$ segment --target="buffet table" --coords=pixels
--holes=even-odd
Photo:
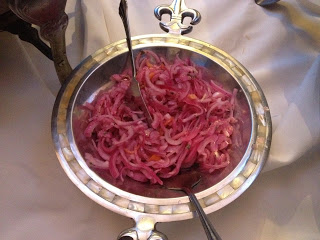
[[[188,36],[208,42],[233,56],[249,70],[259,83],[267,98],[271,112],[273,127],[273,137],[269,158],[262,173],[247,191],[229,205],[209,215],[210,220],[223,239],[274,240],[320,240],[320,144],[320,6],[318,1],[306,0],[283,0],[269,8],[261,8],[251,0],[236,1],[232,0],[199,0],[186,2],[188,7],[197,9],[202,15],[202,20]],[[31,45],[6,32],[0,32],[0,142],[2,159],[0,170],[0,239],[10,240],[41,239],[80,239],[116,239],[121,231],[134,225],[132,220],[105,209],[88,198],[69,180],[58,162],[51,139],[50,120],[55,97],[60,87],[52,62]],[[118,12],[118,0],[94,0],[68,0],[66,10],[69,20],[66,36],[67,42],[67,53],[72,67],[76,67],[84,58],[108,44],[124,38],[124,32]],[[161,33],[157,20],[153,15],[153,8],[158,5],[171,2],[156,0],[130,0],[129,5],[129,14],[132,36],[153,33]],[[170,240],[186,239],[193,240],[206,238],[199,220],[196,218],[180,222],[159,223],[156,228],[166,234]]]

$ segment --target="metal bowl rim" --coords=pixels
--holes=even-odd
[[[174,204],[178,202],[181,203],[185,203],[189,202],[187,197],[170,198],[170,203],[168,203],[168,199],[152,198],[144,197],[132,194],[119,189],[109,184],[105,185],[106,182],[98,176],[91,170],[88,167],[85,163],[80,161],[79,162],[91,178],[112,191],[123,197],[145,203],[154,203],[155,199],[158,200],[156,204]],[[252,126],[252,133],[250,139],[250,143],[246,152],[244,156],[236,168],[224,179],[218,183],[221,188],[225,187],[228,183],[233,178],[240,173],[244,166],[247,162],[252,152],[251,146],[253,141],[256,136],[256,129],[254,129],[256,125],[257,120],[255,116],[255,110],[251,98],[247,95],[246,88],[245,89],[234,75],[218,62],[218,64],[222,67],[230,74],[231,74],[245,92],[249,105],[251,114]],[[251,75],[242,65],[233,58],[224,52],[218,49],[207,43],[197,40],[190,38],[180,36],[176,38],[166,35],[153,34],[151,35],[147,35],[135,37],[134,36],[133,40],[147,39],[150,38],[177,39],[181,39],[185,41],[189,41],[194,43],[198,43],[213,49],[234,62],[254,84],[261,96],[262,103],[267,106],[263,93],[260,88]],[[71,123],[70,122],[70,115],[72,111],[74,100],[78,92],[81,87],[80,85],[85,82],[89,75],[99,67],[102,63],[98,63],[101,64],[93,68],[85,74],[87,76],[81,80],[77,86],[77,90],[72,93],[71,102],[70,100],[67,112],[67,122]],[[190,47],[183,45],[175,43],[159,43],[163,46],[169,46],[181,48],[185,49],[190,50]],[[60,102],[59,98],[63,95],[63,93],[68,84],[72,79],[72,74],[68,82],[62,87],[56,100],[55,109]],[[206,197],[201,193],[203,192],[207,193],[212,192],[212,188],[216,193],[217,189],[216,185],[212,187],[197,194],[197,197],[201,198]],[[52,120],[53,132],[54,141],[56,142],[56,137],[54,131],[57,129],[54,127],[55,115],[59,113],[56,112],[53,116]],[[60,163],[63,165],[61,161],[61,151],[60,147],[56,143],[57,154],[60,160]],[[155,43],[151,43],[143,44],[144,43],[137,45],[142,48],[146,46],[156,46]],[[109,47],[116,46],[123,43],[126,40],[121,40],[117,42],[107,46]],[[73,151],[77,152],[77,149],[72,146],[73,136],[67,136],[71,142],[71,146]],[[75,71],[73,75],[77,72],[86,61],[81,63]],[[101,51],[101,49],[94,54],[89,57],[90,58],[96,56],[98,56]],[[266,159],[265,155],[259,165],[262,167]],[[68,173],[70,169],[64,168],[69,177],[75,177]],[[80,188],[79,182],[74,182],[81,190],[85,192],[85,190]],[[101,204],[95,197],[90,196],[92,199]],[[267,136],[268,143],[271,141],[271,136]],[[254,179],[260,171],[260,166],[259,171],[255,172]],[[70,123],[67,128],[69,129],[68,134],[69,135],[70,131]],[[201,51],[200,55],[205,55],[207,54]],[[268,121],[269,129],[271,126],[271,122]],[[195,52],[199,53],[197,49],[194,49]],[[244,188],[239,195],[245,190]],[[121,50],[118,54],[122,54]],[[101,180],[105,183],[101,183],[100,179]],[[134,48],[138,48],[136,45]],[[216,61],[211,58],[211,60]],[[254,176],[252,174],[251,178]],[[229,204],[226,203],[222,205]]]

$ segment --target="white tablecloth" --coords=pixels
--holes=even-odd
[[[272,7],[265,9],[255,5],[254,0],[198,0],[187,1],[187,5],[200,11],[202,15],[202,21],[189,36],[205,41],[227,52],[241,62],[255,77],[264,91],[270,106],[273,124],[273,140],[270,155],[264,172],[244,194],[231,204],[208,216],[223,239],[302,240],[320,240],[320,193],[319,189],[320,175],[320,148],[319,144],[320,126],[320,56],[320,7],[317,0],[284,0]],[[0,36],[0,139],[1,158],[0,177],[0,239],[8,240],[43,239],[116,239],[119,232],[134,225],[131,220],[105,209],[89,199],[71,183],[60,166],[55,154],[50,133],[50,120],[52,108],[59,85],[52,62],[48,60],[29,44],[21,41],[15,36],[1,31]],[[124,38],[124,33],[118,13],[118,0],[68,0],[66,11],[70,19],[67,31],[67,53],[72,66],[75,67],[83,59],[105,45]],[[153,9],[156,5],[170,2],[157,0],[129,0],[129,16],[133,35],[137,35],[161,32],[153,15]],[[168,235],[169,239],[206,239],[198,218],[181,222],[159,224],[158,229]]]

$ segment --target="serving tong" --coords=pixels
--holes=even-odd
[[[202,175],[198,169],[190,167],[192,168],[182,170],[179,174],[170,179],[167,179],[164,183],[165,187],[171,190],[179,191],[183,191],[189,198],[200,220],[208,240],[222,240],[218,233],[213,226],[204,211],[200,203],[194,193],[193,188],[201,181]]]

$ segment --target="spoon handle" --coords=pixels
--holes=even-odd
[[[126,34],[126,39],[129,52],[131,60],[133,75],[134,78],[136,76],[136,72],[133,53],[132,48],[131,36],[129,24],[127,13],[127,9],[128,9],[126,0],[122,0],[120,1],[119,10],[119,14],[122,20]]]
[[[199,217],[206,234],[208,240],[221,240],[221,238],[217,232],[211,224],[209,220],[203,210],[199,202],[196,197],[193,193],[189,188],[184,188],[183,191],[185,191],[187,194],[190,200],[194,205],[197,213]]]
[[[126,35],[126,39],[129,52],[130,61],[132,69],[132,79],[131,83],[130,88],[132,95],[135,99],[135,102],[141,109],[143,111],[147,121],[148,125],[151,126],[152,122],[152,118],[149,112],[144,99],[142,96],[140,87],[138,82],[136,79],[136,70],[133,53],[132,46],[131,36],[130,32],[128,16],[127,11],[128,7],[127,2],[126,0],[122,0],[120,1],[119,10],[119,14],[122,20],[125,29]]]

